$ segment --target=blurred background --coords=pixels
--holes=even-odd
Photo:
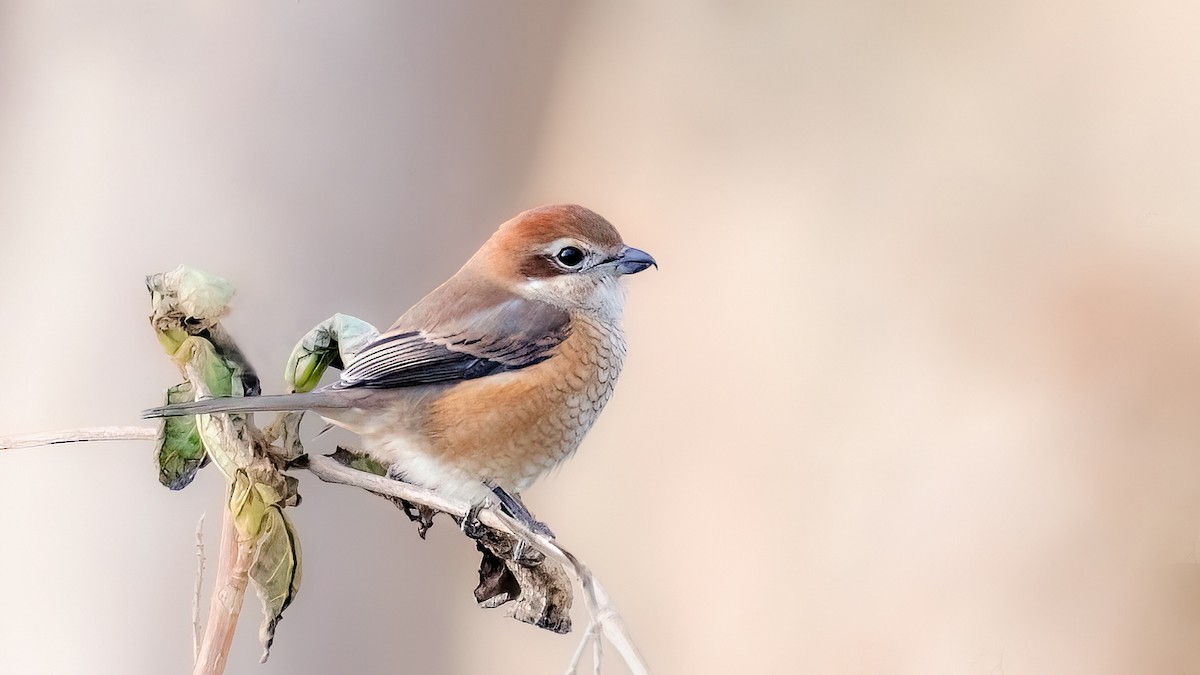
[[[528,493],[527,502],[607,584],[655,673],[1171,673],[1200,671],[1200,584],[1195,553],[1200,514],[1200,64],[1195,3],[723,2],[309,2],[0,0],[0,434],[131,423],[179,378],[150,333],[143,276],[184,262],[226,276],[241,289],[226,323],[274,392],[291,346],[307,329],[337,311],[384,326],[462,264],[500,222],[535,204],[577,201],[603,214],[662,267],[630,280],[629,359],[616,396],[574,460]],[[204,511],[209,552],[216,551],[222,485],[211,468],[180,494],[159,487],[148,442],[11,450],[0,456],[0,673],[178,673],[190,670],[194,527]],[[256,600],[249,598],[228,673],[551,673],[563,671],[577,643],[475,607],[476,551],[445,521],[423,542],[389,503],[301,474],[304,504],[292,512],[305,551],[303,588],[280,627],[270,662],[258,666]],[[605,672],[623,672],[610,649]]]

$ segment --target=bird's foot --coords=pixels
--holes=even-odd
[[[479,514],[485,504],[477,503],[471,506],[466,515],[460,520],[460,529],[467,537],[477,540],[483,537],[487,529],[479,519]]]
[[[531,546],[523,539],[517,538],[517,539],[512,551],[512,558],[513,562],[524,567],[535,567],[541,564],[545,560],[545,556],[542,552]]]
[[[532,514],[528,511],[519,497],[510,494],[499,486],[493,486],[492,491],[500,501],[502,509],[509,515],[536,534],[554,539],[555,535],[546,524],[535,519]]]

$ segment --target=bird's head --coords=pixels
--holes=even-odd
[[[619,314],[624,300],[620,278],[657,265],[653,257],[641,250],[627,246],[612,224],[594,212],[578,205],[550,205],[524,212],[502,225],[481,251],[482,260],[504,285],[522,297],[538,300],[568,310],[582,310],[615,316]]]

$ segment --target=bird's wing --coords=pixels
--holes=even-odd
[[[393,388],[460,381],[528,367],[551,357],[553,349],[565,339],[569,330],[569,316],[564,310],[509,294],[468,294],[464,297],[449,297],[439,288],[377,339],[358,353],[344,371],[335,388]]]

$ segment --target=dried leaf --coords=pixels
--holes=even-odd
[[[290,462],[304,456],[305,451],[300,433],[300,426],[303,416],[303,412],[288,412],[279,414],[273,422],[263,430],[264,439],[267,444],[276,446],[273,454],[286,461]]]
[[[173,271],[149,276],[146,281],[152,297],[150,319],[162,346],[172,358],[182,365],[191,354],[185,349],[189,337],[200,337],[211,343],[229,368],[241,382],[241,390],[248,395],[257,395],[260,391],[259,380],[236,344],[219,324],[219,319],[228,312],[228,304],[235,292],[232,284],[218,276],[181,265]]]
[[[301,568],[299,540],[282,507],[295,501],[295,481],[281,481],[278,486],[252,480],[250,472],[239,470],[235,475],[231,488],[229,505],[240,540],[254,542],[250,549],[253,561],[249,571],[249,576],[262,603],[264,617],[260,632],[260,640],[264,648],[263,661],[267,660],[277,624],[298,590]]]
[[[417,523],[418,534],[421,539],[425,539],[428,531],[433,525],[433,517],[440,512],[430,507],[420,504],[415,504],[403,499],[392,498],[392,500],[405,514],[411,522]]]
[[[171,271],[152,275],[147,278],[147,286],[152,296],[152,310],[151,319],[159,333],[166,333],[172,329],[187,326],[186,332],[193,335],[216,324],[228,310],[228,305],[235,292],[232,284],[221,277],[185,265],[181,265]]]
[[[510,534],[484,526],[476,544],[482,556],[479,572],[479,584],[474,592],[476,600],[483,608],[494,608],[507,605],[505,613],[518,620],[557,633],[568,633],[571,628],[570,612],[573,602],[573,592],[570,579],[560,564],[543,557],[535,562],[527,548],[523,556],[517,553],[517,539]],[[370,457],[340,446],[329,457],[349,467],[378,475],[387,475],[387,467]],[[418,531],[422,537],[432,524],[433,510],[387,495],[380,495],[400,507],[411,520],[418,523]]]
[[[176,489],[189,483],[205,457],[210,458],[230,481],[229,506],[239,541],[239,555],[251,556],[248,575],[263,605],[264,619],[260,634],[266,661],[278,622],[297,592],[301,568],[299,540],[283,509],[299,504],[298,480],[279,471],[284,459],[269,456],[267,443],[242,413],[165,418],[159,438],[159,460],[162,482]],[[258,395],[260,382],[235,342],[219,324],[235,291],[227,280],[183,265],[173,271],[148,277],[147,284],[152,296],[151,321],[163,347],[187,377],[187,383],[169,390],[168,403],[194,400],[200,397]],[[282,421],[275,438],[282,438],[300,454],[298,418]]]
[[[493,554],[482,542],[477,542],[477,548],[482,555],[479,573],[479,584],[474,592],[477,603],[484,608],[494,608],[504,604],[518,597],[521,593],[521,588],[515,577],[502,559]]]
[[[241,539],[248,540],[257,539],[262,529],[264,519],[268,508],[271,504],[264,500],[262,493],[244,470],[240,469],[235,472],[233,482],[230,489],[229,509],[233,516],[235,526]]]
[[[265,512],[256,548],[255,558],[249,574],[262,605],[264,617],[259,636],[264,650],[261,661],[265,662],[269,656],[277,625],[282,618],[283,612],[292,602],[298,591],[302,568],[299,540],[285,512],[278,505],[271,505]]]
[[[530,565],[514,559],[517,540],[511,535],[487,528],[476,544],[483,556],[479,572],[480,582],[475,591],[476,600],[483,608],[495,608],[506,604],[506,614],[518,620],[556,633],[565,634],[571,631],[570,611],[573,603],[573,593],[570,579],[560,564],[544,558],[540,564]]]

